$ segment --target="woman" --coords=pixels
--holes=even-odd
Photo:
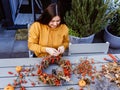
[[[49,5],[42,14],[38,20],[31,25],[29,32],[28,42],[28,46],[29,50],[33,51],[37,57],[43,57],[48,55],[57,56],[64,53],[65,49],[67,49],[69,44],[69,41],[68,28],[64,23],[63,18],[61,16],[59,8],[57,4],[55,3],[53,3]]]

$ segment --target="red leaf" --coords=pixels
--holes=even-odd
[[[12,75],[13,73],[14,72],[9,72],[7,73]]]

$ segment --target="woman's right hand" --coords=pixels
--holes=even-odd
[[[59,51],[54,48],[51,48],[47,47],[46,50],[46,52],[53,56],[57,56],[61,53],[59,52],[57,52]]]

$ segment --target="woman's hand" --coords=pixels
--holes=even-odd
[[[54,48],[51,48],[47,47],[46,50],[46,52],[53,56],[57,56],[61,53],[59,52],[57,52],[59,51]]]
[[[64,46],[60,46],[59,48],[58,46],[58,51],[60,54],[64,53],[65,49]]]

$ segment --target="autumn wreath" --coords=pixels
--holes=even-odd
[[[70,81],[71,69],[71,65],[69,60],[63,60],[62,61],[61,56],[50,56],[43,58],[40,65],[36,66],[38,67],[37,73],[39,77],[40,81],[41,81],[46,84],[58,86],[62,84],[62,81]],[[52,72],[52,74],[47,74],[46,72],[42,72],[52,64],[57,64],[58,65],[63,69],[61,70],[53,69]]]

